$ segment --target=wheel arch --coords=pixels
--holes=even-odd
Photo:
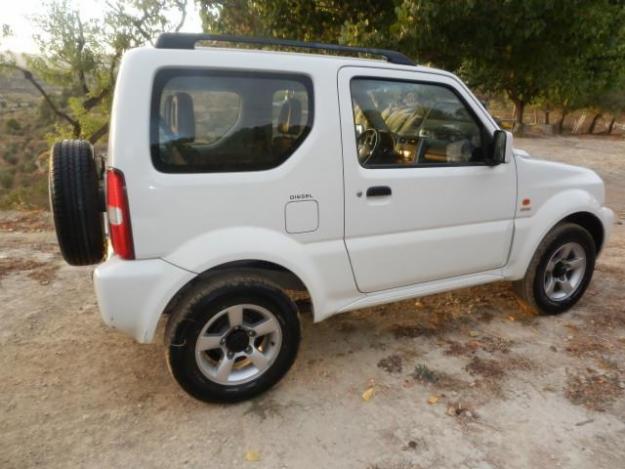
[[[299,276],[289,269],[274,262],[255,259],[245,259],[222,263],[214,266],[200,273],[180,288],[169,301],[163,312],[163,315],[169,315],[183,297],[199,283],[209,281],[220,277],[227,274],[238,273],[253,273],[268,279],[285,290],[290,290],[305,293],[310,299],[312,304],[312,296],[306,285]]]
[[[207,232],[189,240],[165,257],[165,261],[194,274],[200,279],[233,268],[257,269],[277,283],[288,289],[306,291],[310,298],[314,320],[319,321],[353,301],[357,291],[343,238],[309,242],[292,237],[280,232],[257,227],[242,226]]]
[[[605,230],[601,221],[597,216],[587,211],[581,211],[569,215],[556,224],[567,222],[576,224],[586,229],[591,235],[595,243],[597,254],[601,251],[605,238]]]
[[[508,280],[518,280],[524,277],[536,250],[544,238],[559,224],[564,222],[575,223],[588,230],[595,241],[598,253],[603,246],[608,233],[600,215],[601,208],[597,200],[586,191],[579,189],[575,189],[561,192],[547,201],[532,216],[516,217],[515,222],[515,229],[513,242],[507,266],[503,270],[504,278]]]

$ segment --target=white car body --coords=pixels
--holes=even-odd
[[[144,342],[152,342],[159,319],[178,292],[199,275],[236,262],[261,262],[291,271],[310,293],[315,322],[346,311],[489,282],[522,278],[540,241],[557,223],[574,214],[582,214],[600,225],[602,242],[608,238],[613,222],[613,213],[604,206],[604,184],[592,170],[529,158],[527,154],[514,150],[510,133],[504,165],[390,169],[369,169],[357,164],[349,81],[354,75],[445,84],[459,94],[488,131],[492,133],[499,128],[480,102],[455,75],[439,70],[344,57],[213,48],[188,50],[142,48],[128,52],[123,59],[116,85],[108,150],[108,165],[123,171],[127,184],[136,260],[125,261],[112,254],[95,269],[94,279],[99,306],[105,322]],[[287,70],[310,76],[314,89],[315,117],[309,136],[283,164],[266,171],[219,173],[170,174],[157,171],[150,158],[150,105],[155,74],[162,67],[175,67],[280,72]],[[360,196],[368,187],[378,185],[392,186],[393,196],[375,200]]]

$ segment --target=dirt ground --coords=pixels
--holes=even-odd
[[[295,366],[278,386],[256,400],[235,405],[206,405],[185,395],[168,374],[161,343],[141,345],[100,323],[89,268],[71,268],[61,261],[46,214],[6,212],[0,218],[0,467],[130,467],[371,468],[386,469],[440,467],[623,467],[625,447],[625,227],[620,223],[598,262],[596,274],[585,297],[570,313],[557,317],[533,317],[520,310],[507,284],[494,284],[340,315],[315,325],[305,313],[303,343]],[[599,172],[608,184],[608,204],[625,219],[625,140],[598,138],[553,138],[549,139],[518,139],[516,145],[538,156],[588,166]]]

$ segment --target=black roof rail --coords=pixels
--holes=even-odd
[[[416,65],[410,58],[399,52],[385,49],[354,47],[322,43],[259,37],[229,35],[182,33],[161,33],[158,38],[155,45],[156,48],[167,49],[194,49],[197,42],[202,41],[207,41],[264,45],[281,46],[319,50],[356,53],[375,55],[385,57],[388,62],[392,63],[412,66]]]

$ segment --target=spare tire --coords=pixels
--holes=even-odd
[[[106,251],[106,242],[103,216],[101,209],[99,179],[93,148],[89,142],[82,140],[64,140],[52,146],[50,159],[49,188],[50,203],[59,246],[64,259],[71,265],[83,265],[96,264],[104,258]]]

